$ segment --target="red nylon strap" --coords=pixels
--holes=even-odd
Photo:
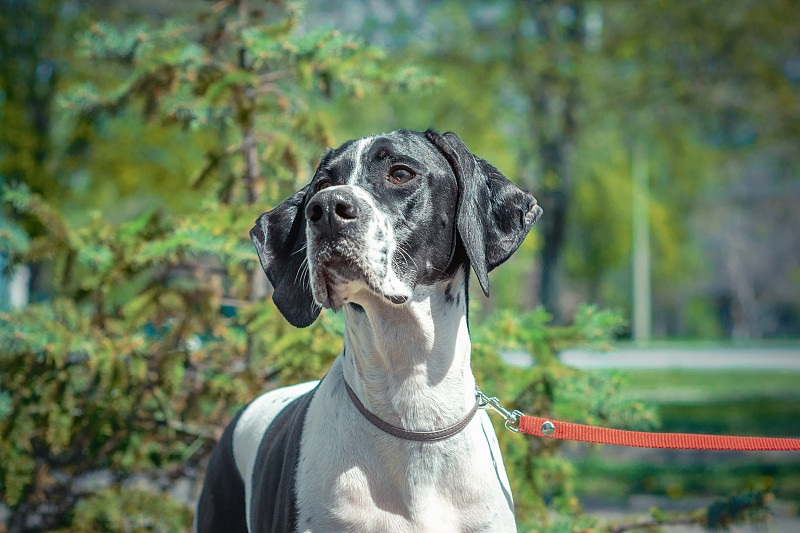
[[[522,415],[518,430],[519,432],[542,437],[548,437],[542,433],[542,425],[550,421],[556,430],[547,438],[554,438],[587,442],[628,446],[653,448],[720,450],[800,450],[800,439],[727,436],[671,433],[655,433],[621,430],[555,421],[551,419]]]

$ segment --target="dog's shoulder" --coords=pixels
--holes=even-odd
[[[252,467],[263,438],[275,419],[287,406],[299,397],[311,391],[318,385],[319,381],[312,381],[272,390],[260,395],[244,408],[235,423],[232,436],[233,444],[233,452],[237,468],[243,480],[247,480],[252,474]]]
[[[262,394],[240,410],[228,425],[213,451],[206,473],[206,478],[198,509],[196,527],[199,532],[217,531],[217,525],[222,524],[233,528],[228,531],[243,531],[252,530],[251,518],[253,511],[251,503],[254,488],[260,491],[269,490],[264,486],[254,487],[254,478],[263,486],[262,476],[253,473],[275,465],[276,461],[286,465],[288,474],[293,474],[293,468],[289,464],[297,459],[291,454],[278,457],[273,450],[289,448],[296,439],[299,447],[299,433],[302,429],[305,412],[318,382],[314,381],[276,389]],[[279,467],[278,474],[285,469]],[[282,482],[279,477],[275,482]]]
[[[295,480],[301,449],[301,439],[305,424],[306,414],[317,387],[314,387],[298,396],[293,395],[299,391],[304,391],[307,387],[299,387],[290,392],[295,398],[285,402],[277,415],[270,421],[256,452],[250,476],[252,480],[252,492],[246,490],[246,498],[250,504],[247,511],[252,531],[295,531],[297,516],[295,492]]]

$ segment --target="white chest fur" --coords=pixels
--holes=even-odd
[[[304,430],[297,478],[298,530],[305,532],[460,532],[515,531],[511,493],[493,430],[486,414],[481,411],[463,432],[444,441],[425,443],[404,441],[383,433],[366,421],[350,402],[341,382],[342,369],[339,357],[323,381],[309,408]]]

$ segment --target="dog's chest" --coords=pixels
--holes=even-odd
[[[501,480],[502,460],[492,455],[481,417],[462,433],[448,440],[434,443],[399,442],[393,437],[374,434],[373,429],[357,412],[341,408],[342,400],[330,395],[324,380],[308,414],[297,475],[298,531],[399,532],[478,532],[515,530],[510,493]],[[333,405],[339,408],[324,409]]]
[[[405,468],[400,468],[395,464],[376,464],[374,458],[362,457],[351,457],[353,464],[330,468],[320,476],[319,472],[332,464],[330,460],[315,461],[299,472],[298,497],[310,488],[301,478],[312,479],[304,474],[315,470],[314,486],[328,490],[314,490],[311,500],[317,502],[309,506],[306,497],[301,500],[298,525],[299,531],[320,532],[346,531],[351,532],[477,532],[513,530],[513,516],[506,504],[494,497],[497,491],[495,474],[462,464],[462,468],[443,468],[428,461],[402,458]],[[486,478],[495,480],[495,484],[485,483]]]

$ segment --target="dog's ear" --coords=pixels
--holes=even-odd
[[[481,158],[474,156],[457,135],[451,132],[442,134],[428,129],[426,136],[451,164],[458,184],[458,200],[456,218],[457,230],[473,269],[485,294],[489,295],[488,272],[504,262],[514,253],[542,212],[535,199],[530,193],[516,186],[494,167]]]
[[[274,289],[272,298],[276,306],[286,319],[296,327],[306,327],[313,323],[320,313],[320,307],[315,302],[309,285],[301,270],[305,258],[306,236],[305,203],[309,184],[274,209],[261,215],[250,232],[250,236],[256,248],[262,267]]]

